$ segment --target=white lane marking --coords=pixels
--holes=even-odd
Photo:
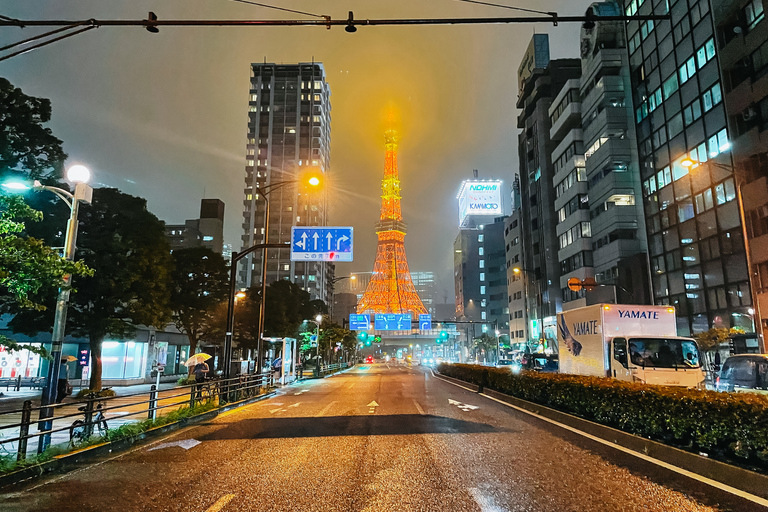
[[[326,412],[338,402],[336,401],[332,401],[317,414],[316,417],[320,417],[325,415]]]
[[[475,488],[468,488],[468,491],[480,508],[482,512],[507,512],[507,510],[501,507],[499,507],[493,504],[493,499],[490,497],[483,494],[479,489]]]
[[[278,409],[269,410],[270,414],[274,414],[278,412],[282,412],[286,411],[286,408],[276,408]]]
[[[368,404],[367,403],[367,407],[369,407],[369,414],[371,414],[375,413],[375,408],[379,406],[378,402],[372,401]]]
[[[235,496],[235,494],[228,494],[221,497],[210,507],[205,512],[218,512],[222,510]]]
[[[297,407],[302,403],[300,402],[296,402],[298,403],[295,403],[286,407],[286,409],[288,408],[292,408]]]
[[[455,405],[460,409],[464,411],[469,411],[474,410],[479,408],[480,407],[460,402],[452,399],[448,399],[449,406],[450,405]]]
[[[413,400],[413,402],[417,410],[420,415],[424,415],[425,413],[421,406],[419,404],[416,400]]]
[[[152,451],[175,446],[178,446],[186,450],[188,450],[202,443],[195,439],[186,439],[184,440],[164,443],[149,449],[146,451]]]
[[[308,391],[307,389],[304,389],[300,391],[293,394],[295,396],[301,395],[302,394]]]
[[[521,412],[535,417],[604,445],[664,468],[723,491],[764,506],[768,506],[768,499],[763,498],[697,474],[663,461],[610,442],[577,429],[508,403],[488,395],[479,392],[479,395]],[[453,385],[476,394],[476,391],[466,387],[441,378],[433,374],[437,378],[442,381]]]

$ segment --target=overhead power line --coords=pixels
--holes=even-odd
[[[232,1],[245,4],[253,5],[276,10],[315,17],[321,18],[325,18],[325,16],[306,12],[285,8],[256,2],[249,0],[232,0]]]
[[[557,13],[531,9],[505,5],[486,2],[475,0],[456,0],[458,1],[468,3],[483,5],[507,9],[540,14],[548,15],[552,15]]]
[[[198,26],[221,27],[267,27],[312,26],[325,27],[329,29],[333,26],[344,26],[346,31],[350,33],[356,32],[359,26],[412,26],[435,25],[470,25],[528,23],[551,23],[556,26],[560,23],[593,23],[599,21],[657,21],[670,19],[670,15],[596,16],[589,10],[585,16],[560,16],[555,12],[534,16],[510,17],[391,19],[355,19],[351,10],[347,19],[333,19],[329,16],[320,16],[324,19],[270,20],[161,20],[151,11],[144,20],[117,19],[59,20],[19,20],[0,16],[0,27],[64,27],[19,41],[0,49],[0,53],[30,44],[30,46],[6,55],[0,55],[0,62],[10,58],[97,27],[132,26],[140,26],[153,33],[157,33],[160,27],[185,27]]]

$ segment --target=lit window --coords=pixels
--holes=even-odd
[[[482,256],[484,255],[484,249],[483,247],[479,247],[478,252],[479,255]]]
[[[484,240],[484,235],[480,234],[479,236],[478,234],[478,242],[483,242]]]
[[[485,268],[485,260],[479,260],[479,268]]]
[[[287,270],[286,271],[290,269],[290,265],[288,264],[284,264],[283,266],[283,270]]]
[[[213,241],[214,236],[203,236],[203,241]]]
[[[485,281],[485,273],[482,273],[481,271],[479,279],[481,281]]]
[[[480,291],[481,295],[487,294],[486,293],[486,286],[482,285],[484,286],[480,286]]]

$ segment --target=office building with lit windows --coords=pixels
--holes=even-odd
[[[740,49],[719,45],[709,0],[631,0],[622,3],[625,14],[671,14],[671,20],[627,22],[625,26],[634,109],[644,209],[646,220],[653,298],[655,304],[670,304],[676,306],[679,335],[689,335],[715,327],[742,327],[752,332],[750,313],[752,302],[733,169],[732,146],[724,100],[725,88],[720,59],[731,60]]]
[[[265,204],[263,198],[254,191],[254,185],[267,190],[270,210],[269,243],[289,242],[292,226],[322,226],[327,224],[327,199],[324,191],[311,191],[295,182],[305,169],[313,168],[327,174],[330,161],[330,90],[323,65],[319,63],[303,63],[291,65],[260,63],[251,65],[246,156],[246,170],[242,246],[246,248],[265,241],[264,222]],[[303,262],[291,262],[289,249],[269,249],[268,254],[266,283],[286,278],[308,291],[313,298],[331,302],[331,265],[319,261]],[[261,281],[261,252],[257,251],[248,256],[240,270],[240,283],[247,287],[259,285]]]

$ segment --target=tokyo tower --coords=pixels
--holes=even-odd
[[[358,313],[399,313],[426,314],[427,310],[418,295],[413,284],[405,254],[404,241],[406,227],[402,217],[400,199],[400,183],[397,165],[397,133],[393,130],[388,130],[385,134],[385,169],[382,184],[382,202],[380,220],[377,224],[376,231],[378,238],[377,252],[372,277],[357,307]]]

